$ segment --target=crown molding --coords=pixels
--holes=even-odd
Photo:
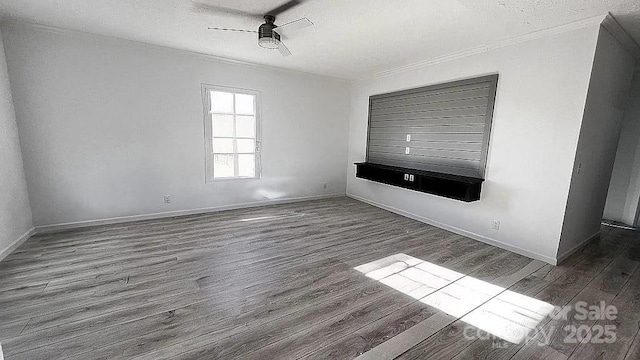
[[[606,17],[610,14],[592,17],[560,26],[544,29],[518,36],[489,43],[441,56],[378,72],[356,79],[354,82],[384,77],[412,70],[419,69],[437,64],[464,58],[493,50],[515,45],[533,40],[555,35],[602,24]]]
[[[640,58],[640,47],[619,24],[609,12],[608,14],[585,19],[571,23],[481,45],[425,60],[369,74],[359,78],[353,79],[279,67],[277,66],[261,64],[189,50],[176,48],[134,40],[124,39],[116,37],[83,31],[67,29],[21,20],[0,18],[0,26],[6,27],[36,30],[68,37],[85,38],[100,38],[138,48],[142,47],[152,50],[175,55],[190,55],[208,61],[251,68],[314,76],[348,82],[355,82],[397,74],[484,53],[492,50],[515,45],[529,41],[601,24],[610,33],[636,58]],[[636,67],[636,71],[640,71],[640,60]]]
[[[606,30],[622,45],[624,49],[628,52],[636,59],[640,59],[640,47],[636,41],[630,36],[618,22],[611,13],[607,14],[602,23],[602,27]]]
[[[142,48],[163,53],[182,56],[186,55],[196,57],[207,61],[232,65],[242,66],[255,69],[267,70],[302,75],[325,78],[349,83],[351,79],[328,75],[315,73],[256,63],[213,55],[205,53],[184,49],[175,48],[136,40],[125,39],[112,36],[76,30],[67,29],[20,20],[10,19],[3,21],[0,18],[0,26],[9,28],[34,30],[68,37],[90,39],[100,38],[106,41],[114,42],[134,48]]]

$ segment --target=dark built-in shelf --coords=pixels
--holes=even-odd
[[[471,202],[480,200],[481,188],[484,179],[466,176],[420,170],[363,162],[355,164],[357,169],[356,173],[356,177],[386,184],[458,200],[467,202]]]

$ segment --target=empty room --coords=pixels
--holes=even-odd
[[[442,0],[0,0],[0,360],[103,359],[337,359],[341,360],[476,359],[640,360],[640,61],[640,5],[635,0]]]

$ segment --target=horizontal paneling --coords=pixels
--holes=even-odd
[[[376,127],[392,125],[409,125],[407,126],[416,125],[420,126],[441,125],[454,125],[477,124],[484,124],[486,116],[484,115],[473,115],[469,116],[457,116],[435,117],[425,117],[409,116],[399,117],[392,119],[388,119],[372,118],[371,122],[371,126],[378,126]]]
[[[413,139],[413,134],[418,134],[449,133],[454,134],[463,133],[482,134],[484,131],[484,124],[454,125],[435,125],[413,126],[397,126],[394,124],[390,124],[387,126],[371,126],[371,132],[376,132],[382,134],[394,133],[411,134]],[[441,138],[446,140],[446,137]]]
[[[415,111],[410,111],[398,112],[383,114],[371,114],[373,121],[380,120],[412,119],[419,118],[442,117],[458,117],[481,116],[486,115],[486,106],[484,107],[451,108],[445,109],[438,109]]]
[[[460,109],[481,107],[479,108],[486,108],[487,102],[487,96],[477,98],[452,101],[446,101],[427,103],[406,105],[402,106],[384,107],[371,110],[371,116],[393,114],[397,113],[416,112],[435,110]]]
[[[370,162],[377,162],[375,160],[387,160],[400,161],[408,163],[423,163],[427,164],[451,166],[472,168],[477,169],[479,165],[479,161],[458,159],[454,158],[438,157],[432,157],[422,156],[414,154],[406,155],[402,154],[378,153],[370,156]]]
[[[399,105],[415,103],[420,103],[464,99],[476,97],[485,96],[488,94],[489,84],[473,84],[445,89],[418,92],[410,94],[402,94],[385,97],[376,97],[374,107],[389,107]]]
[[[425,146],[420,144],[416,145],[405,141],[391,140],[392,141],[379,140],[375,140],[371,139],[369,144],[370,148],[383,146],[384,147],[398,147],[404,150],[408,145],[412,149],[419,149],[421,148],[439,150],[452,150],[473,151],[480,152],[482,148],[481,142],[469,142],[465,143],[457,142],[446,142],[432,143]]]
[[[451,134],[446,139],[442,139],[441,134],[435,134],[425,133],[417,134],[413,133],[411,137],[412,141],[426,141],[434,143],[451,143],[460,142],[464,143],[469,142],[482,142],[482,136],[478,136],[478,134],[461,133]],[[370,140],[376,140],[405,141],[407,135],[403,133],[382,133],[380,134],[371,134]]]
[[[475,174],[482,173],[486,157],[489,130],[497,81],[497,75],[453,83],[374,96],[370,98],[369,129],[367,161],[426,170],[431,170],[435,167],[442,169],[466,169]],[[411,150],[406,154],[407,146]],[[406,141],[409,134],[410,140]]]
[[[420,147],[408,147],[410,151],[408,155],[405,152],[406,147],[402,146],[391,146],[387,145],[381,146],[372,146],[370,148],[370,153],[393,154],[436,157],[449,158],[458,158],[468,160],[473,160],[477,159],[477,154],[481,151],[458,149],[443,149]]]

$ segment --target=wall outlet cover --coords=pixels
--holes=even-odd
[[[492,225],[492,229],[496,230],[500,230],[500,225],[501,225],[499,220],[493,220]]]

